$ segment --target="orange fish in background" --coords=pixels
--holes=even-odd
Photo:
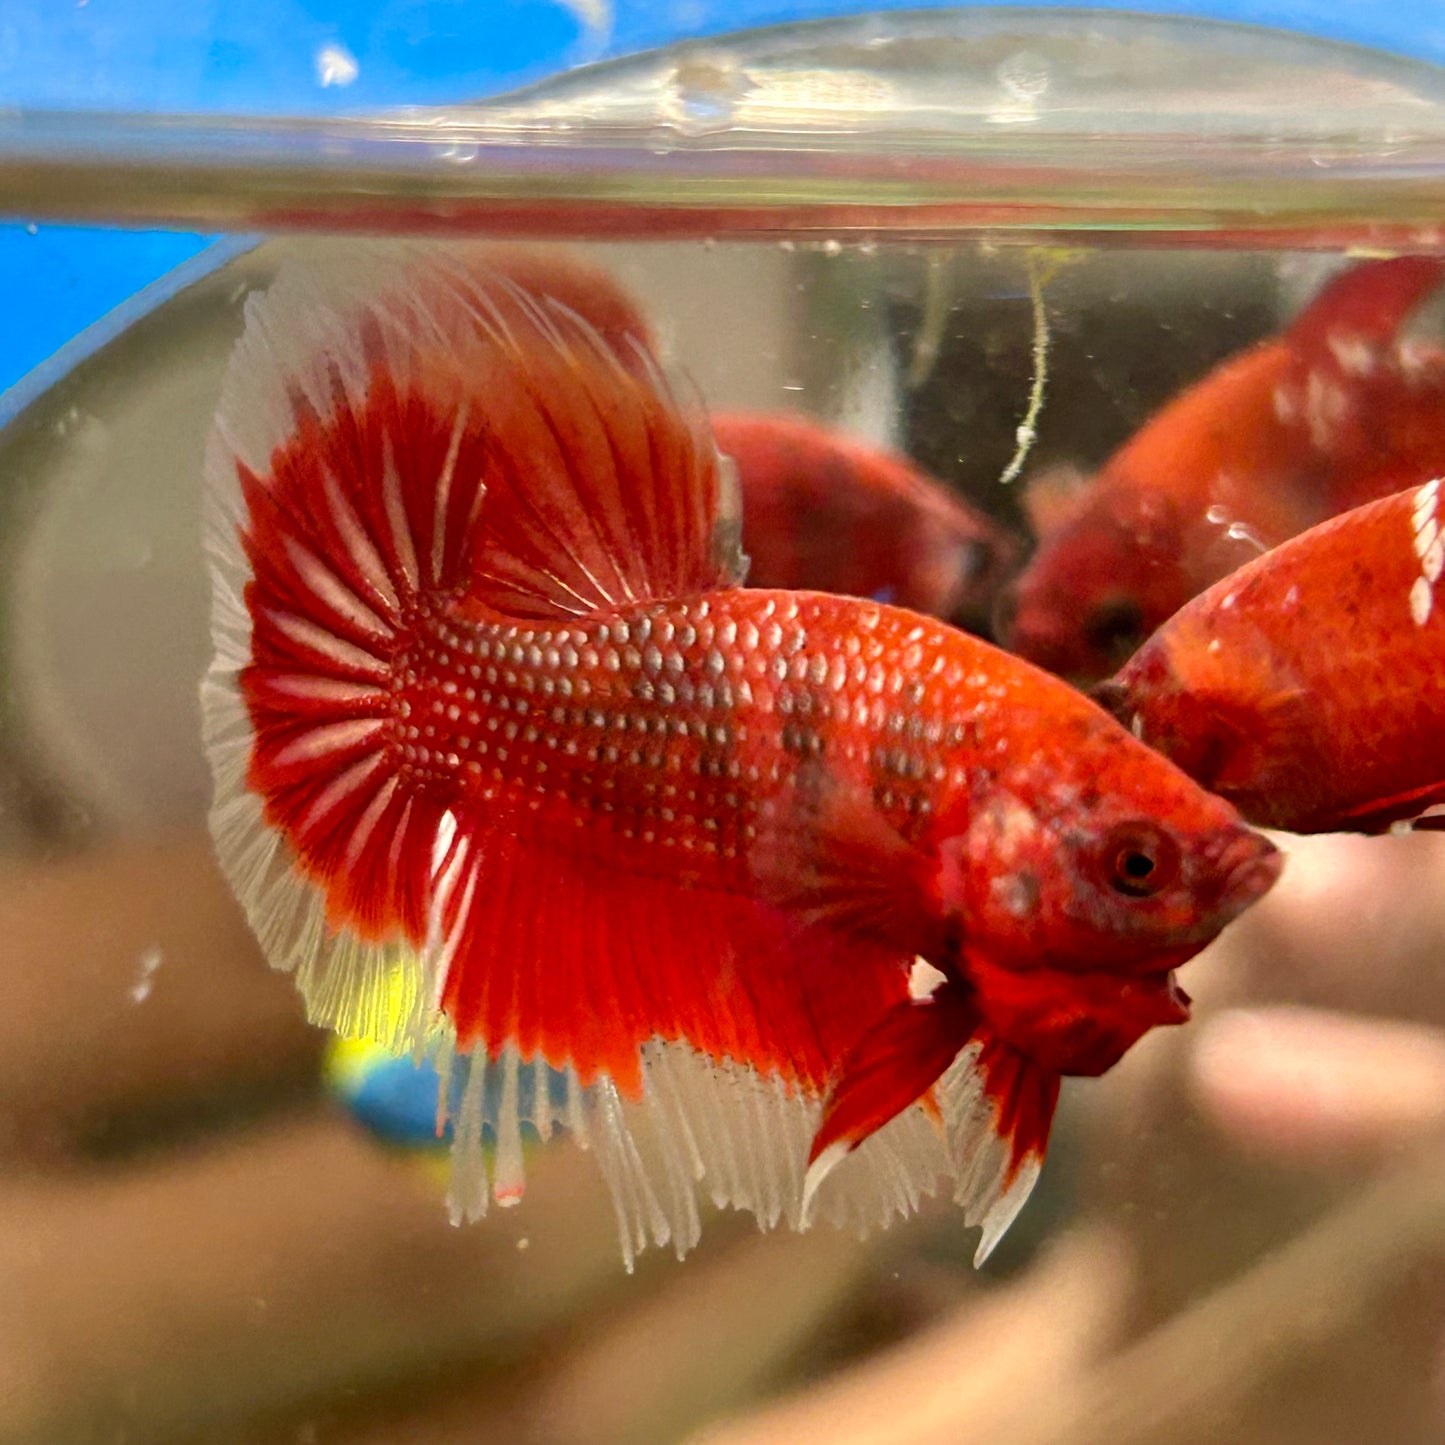
[[[1445,515],[1438,478],[1333,518],[1281,546],[1208,590],[1171,619],[1100,692],[1143,741],[1160,750],[1256,823],[1300,832],[1377,831],[1445,802],[1445,600],[1439,585],[1445,558]]]
[[[1055,475],[1030,495],[1041,544],[999,612],[999,633],[1009,647],[1058,674],[1084,681],[1105,677],[1188,599],[1268,548],[1343,510],[1382,495],[1392,476],[1430,474],[1445,467],[1445,354],[1399,337],[1407,317],[1445,277],[1445,258],[1407,257],[1358,265],[1332,280],[1286,331],[1225,361],[1158,412],[1093,478],[1065,497]]]
[[[740,589],[735,502],[707,424],[678,403],[636,337],[609,338],[545,293],[525,290],[476,250],[375,246],[291,266],[246,308],[247,326],[227,372],[207,461],[216,656],[203,693],[216,785],[212,827],[222,863],[272,964],[295,972],[315,1020],[437,1061],[445,1110],[453,1063],[470,1065],[454,1118],[455,1211],[470,1216],[522,1194],[521,1126],[564,1127],[597,1152],[618,1208],[624,1255],[669,1239],[682,1254],[699,1236],[698,1194],[801,1228],[815,1212],[857,1224],[886,1221],[947,1180],[989,1251],[1027,1196],[1045,1150],[1060,1075],[1102,1073],[1145,1031],[1188,1016],[1172,973],[1272,884],[1280,858],[1234,814],[1067,685],[968,635],[904,609],[820,593]],[[539,1062],[561,1072],[560,1087],[538,1086]]]
[[[951,495],[945,487],[901,457],[851,439],[800,415],[759,413],[715,413],[709,418],[719,448],[737,464],[742,495],[749,585],[764,588],[806,588],[880,600],[959,623],[986,624],[996,596],[1020,554],[1018,543],[1003,528]]]

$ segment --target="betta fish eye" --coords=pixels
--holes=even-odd
[[[1112,597],[1101,602],[1091,610],[1083,624],[1083,633],[1090,647],[1116,664],[1126,661],[1144,640],[1145,632],[1143,610],[1135,599],[1127,597]]]
[[[1155,825],[1142,820],[1115,826],[1106,837],[1100,855],[1106,882],[1112,890],[1129,898],[1143,899],[1155,896],[1175,882],[1179,875],[1181,859],[1179,847],[1170,836]]]

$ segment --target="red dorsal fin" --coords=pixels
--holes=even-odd
[[[376,543],[392,582],[404,597],[463,586],[480,601],[512,616],[576,615],[641,599],[692,594],[739,580],[737,491],[696,406],[680,404],[642,335],[623,330],[627,309],[614,289],[583,314],[567,303],[587,290],[562,260],[524,265],[515,250],[405,246],[355,248],[323,268],[296,263],[284,269],[265,297],[248,303],[248,326],[227,376],[210,471],[223,498],[235,494],[228,475],[237,463],[259,478],[288,462],[294,475],[272,491],[289,506],[329,513],[328,485],[345,473],[363,532]]]

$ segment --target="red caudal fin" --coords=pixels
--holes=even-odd
[[[984,1262],[1028,1198],[1044,1158],[1059,1085],[1058,1076],[1034,1066],[991,1034],[964,986],[946,980],[920,962],[917,972],[932,972],[936,987],[899,1002],[848,1054],[836,1071],[810,1151],[803,1206],[805,1219],[814,1197],[835,1168],[879,1129],[927,1094],[936,1109],[954,1167],[956,1197],[969,1223],[983,1226],[975,1263]]]
[[[488,243],[452,248],[456,263],[503,273],[519,290],[570,310],[589,324],[604,344],[622,357],[655,352],[655,341],[650,321],[637,303],[603,267],[586,262],[578,253],[534,243]]]
[[[568,306],[521,288],[474,247],[451,251],[393,249],[356,251],[323,268],[294,265],[248,307],[247,328],[229,369],[208,458],[217,658],[212,675],[216,731],[266,804],[266,823],[284,831],[298,871],[322,885],[331,932],[346,926],[364,943],[417,945],[425,940],[437,831],[451,802],[446,789],[408,785],[393,718],[396,662],[417,617],[462,591],[521,617],[575,615],[634,598],[715,587],[735,576],[737,523],[725,476],[704,427],[673,401],[644,344],[625,335],[606,338]],[[309,925],[277,901],[258,910],[263,942],[310,970],[319,955]],[[255,858],[242,894],[271,894]],[[341,1022],[345,1003],[312,1004],[330,1022]]]
[[[802,1178],[832,1064],[907,993],[911,949],[866,930],[810,872],[809,904],[750,885],[737,856],[735,737],[695,699],[723,688],[709,651],[715,596],[741,577],[736,501],[704,420],[669,387],[645,339],[569,304],[566,275],[523,270],[482,249],[383,245],[298,254],[246,308],[246,327],[227,374],[206,463],[216,654],[202,697],[216,789],[211,823],[220,860],[272,964],[295,972],[314,1020],[438,1061],[455,1114],[456,1211],[469,1215],[522,1193],[522,1129],[563,1126],[596,1149],[618,1205],[624,1254],[664,1240],[684,1251],[699,1231],[699,1197],[754,1211],[763,1223],[801,1222]],[[908,1105],[866,1141],[818,1194],[818,1213],[862,1225],[904,1213],[961,1167],[921,1105]],[[698,650],[696,678],[668,670],[685,633]],[[637,612],[682,597],[692,610]]]
[[[414,619],[464,591],[530,616],[577,614],[629,598],[726,584],[738,574],[736,499],[702,421],[674,400],[645,342],[627,331],[621,302],[598,312],[606,333],[544,290],[527,290],[486,248],[358,247],[284,265],[271,289],[248,300],[245,330],[228,370],[207,456],[207,546],[212,562],[216,656],[205,688],[208,740],[217,779],[213,824],[220,854],[268,956],[295,971],[317,1020],[416,1047],[434,1030],[436,980],[414,966],[427,942],[453,801],[446,787],[422,786],[398,746],[394,685]],[[561,261],[528,263],[523,279],[574,296],[582,288]]]

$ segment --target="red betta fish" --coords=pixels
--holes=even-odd
[[[466,1069],[455,1116],[458,1214],[522,1194],[521,1125],[562,1126],[597,1150],[617,1205],[625,1257],[652,1240],[685,1251],[699,1236],[698,1194],[800,1227],[815,1211],[860,1225],[907,1212],[946,1179],[989,1250],[1024,1201],[1044,1153],[1060,1075],[1103,1072],[1146,1030],[1187,1016],[1172,973],[1272,884],[1280,861],[1268,842],[1072,688],[961,632],[897,607],[821,593],[742,589],[736,505],[707,422],[678,401],[641,339],[606,337],[575,311],[464,249],[385,247],[293,261],[246,309],[246,325],[226,377],[207,461],[217,654],[204,691],[216,784],[212,826],[223,865],[271,962],[295,972],[316,1021]]]
[[[1399,338],[1407,317],[1445,277],[1445,258],[1405,257],[1362,264],[1333,279],[1284,333],[1233,356],[1163,408],[1070,500],[1037,507],[1055,513],[1055,525],[1042,530],[1039,548],[1000,609],[1000,636],[1021,655],[1066,677],[1090,681],[1106,676],[1191,597],[1270,547],[1350,507],[1386,494],[1376,488],[1402,473],[1424,477],[1445,466],[1445,355]]]
[[[1258,823],[1297,832],[1378,831],[1445,801],[1445,602],[1438,590],[1445,554],[1440,480],[1436,479],[1331,519],[1293,539],[1206,591],[1168,622],[1101,692],[1139,736]]]
[[[802,587],[882,600],[953,621],[987,622],[995,597],[1018,557],[1018,544],[998,524],[972,509],[903,458],[843,436],[806,417],[785,414],[715,413],[709,419],[720,449],[735,461],[741,487],[750,585],[763,588]]]

